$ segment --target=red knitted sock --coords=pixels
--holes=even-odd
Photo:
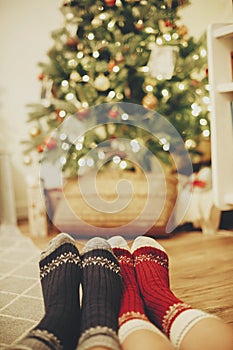
[[[126,241],[122,237],[118,236],[110,238],[108,241],[111,246],[113,251],[119,262],[120,267],[121,271],[122,281],[122,299],[120,311],[119,316],[119,338],[121,344],[129,334],[139,329],[148,329],[160,334],[160,332],[149,320],[145,314],[144,306],[140,294],[136,278],[134,266],[133,259]]]
[[[153,239],[148,237],[137,237],[132,246],[131,250],[134,260],[137,280],[139,287],[145,306],[147,315],[155,325],[163,331],[171,340],[175,347],[179,347],[180,344],[184,336],[196,322],[203,318],[212,316],[199,310],[195,310],[175,296],[172,292],[169,287],[168,257],[163,247]]]
[[[132,249],[138,283],[141,294],[145,303],[149,318],[168,336],[173,319],[181,312],[191,307],[184,303],[173,294],[169,287],[168,260],[168,256],[162,247],[153,239],[146,237],[138,237],[133,244]]]

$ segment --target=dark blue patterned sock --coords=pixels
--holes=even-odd
[[[56,350],[71,350],[75,349],[78,341],[80,329],[80,312],[79,289],[81,274],[81,261],[78,250],[75,245],[75,241],[67,234],[61,233],[54,239],[50,243],[45,251],[41,255],[41,259],[39,263],[40,269],[40,275],[44,301],[45,311],[45,315],[36,327],[28,333],[28,335],[17,344],[17,349],[21,349],[45,350],[49,349]]]
[[[121,291],[121,280],[119,263],[113,253],[110,246],[106,240],[99,238],[95,238],[88,241],[81,253],[82,263],[82,284],[83,292],[81,326],[81,333],[79,341],[78,350],[85,350],[97,346],[107,347],[113,350],[120,349],[119,341],[117,336],[118,324],[118,316],[120,307]]]

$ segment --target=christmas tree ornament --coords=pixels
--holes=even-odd
[[[117,52],[115,58],[116,62],[119,63],[123,63],[124,61],[124,57],[122,53],[123,52]]]
[[[142,30],[144,28],[144,24],[143,19],[142,21],[141,19],[137,21],[135,25],[135,28],[138,30]]]
[[[84,44],[81,42],[80,41],[77,45],[77,48],[78,52],[81,51],[85,50],[84,49]]]
[[[170,27],[171,29],[172,25],[172,24],[170,20],[165,20],[164,23],[166,27]]]
[[[127,99],[130,99],[131,97],[131,90],[129,86],[126,86],[124,90],[124,94]]]
[[[40,80],[43,80],[44,76],[43,72],[42,74],[41,72],[38,76],[39,81]]]
[[[99,16],[96,16],[96,18],[95,16],[91,22],[92,26],[95,28],[97,28],[101,26],[103,22]]]
[[[70,75],[70,80],[75,81],[73,82],[77,82],[81,80],[81,78],[80,74],[76,71],[72,71]]]
[[[43,145],[37,145],[36,148],[38,152],[38,153],[42,153],[44,150],[44,149]]]
[[[145,87],[150,85],[150,86],[154,87],[156,86],[158,82],[156,81],[158,80],[150,76],[149,76],[147,77],[146,77],[144,85]]]
[[[60,124],[65,120],[59,116],[57,116],[56,121],[57,119],[58,124]]]
[[[188,28],[184,25],[181,26],[177,28],[177,32],[181,38],[182,37],[183,37],[188,34]]]
[[[159,28],[161,33],[165,34],[169,32],[170,32],[171,28],[171,23],[170,21],[161,19],[161,20],[158,21]]]
[[[23,158],[23,163],[26,165],[30,165],[32,163],[32,159],[29,155],[25,155]]]
[[[66,45],[71,49],[76,49],[78,42],[77,38],[71,37],[67,39]]]
[[[197,79],[192,79],[190,82],[191,85],[197,87],[201,85],[201,81],[195,80]]]
[[[116,2],[116,0],[104,0],[105,4],[109,7],[111,7],[115,6]]]
[[[107,136],[107,134],[106,129],[104,125],[102,125],[95,128],[95,133],[101,140],[105,140]]]
[[[110,118],[115,119],[118,117],[119,113],[117,109],[118,108],[112,108],[109,112],[108,114]]]
[[[35,126],[31,128],[29,132],[30,136],[33,138],[34,138],[40,135],[41,133],[41,131],[39,127]]]
[[[153,93],[149,93],[143,97],[142,101],[142,105],[146,108],[151,109],[155,109],[158,103],[158,99],[155,97]]]
[[[57,145],[57,141],[52,137],[48,136],[44,138],[43,143],[43,144],[47,150],[51,150],[55,148]]]
[[[78,154],[74,152],[71,154],[71,158],[74,160],[76,160],[78,155],[76,155]]]
[[[79,120],[83,120],[84,119],[88,116],[89,112],[89,109],[84,107],[80,107],[82,108],[79,108],[76,114],[76,116]]]
[[[113,71],[113,69],[116,65],[116,64],[115,60],[111,59],[108,64],[108,71],[111,72]]]
[[[109,89],[110,85],[110,82],[108,78],[102,73],[97,76],[97,77],[94,81],[94,85],[96,89],[103,92]]]
[[[71,68],[76,68],[78,64],[77,60],[75,59],[70,59],[67,64],[68,67]]]
[[[114,134],[114,133],[116,130],[116,125],[114,123],[112,124],[113,123],[107,125],[108,134],[109,133],[110,135]]]
[[[151,52],[147,65],[149,68],[149,73],[151,77],[159,79],[159,80],[166,79],[168,80],[172,78],[174,71],[176,58],[176,54],[178,49],[179,48],[168,45],[164,46],[159,46],[155,44],[152,44],[151,46],[150,44]]]
[[[128,52],[130,48],[129,44],[124,44],[123,47],[123,52],[126,53]]]
[[[199,81],[200,84],[202,84],[202,80],[206,78],[206,70],[204,66],[204,69],[198,70],[193,70],[190,75],[191,79],[193,79]]]

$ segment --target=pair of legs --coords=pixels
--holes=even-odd
[[[166,252],[155,240],[145,237],[138,237],[134,242],[130,250],[125,240],[121,237],[113,237],[108,242],[99,238],[89,240],[79,255],[73,239],[65,234],[59,234],[51,243],[41,257],[40,266],[41,281],[45,305],[45,316],[35,328],[23,339],[10,349],[17,350],[55,350],[59,349],[71,350],[76,348],[80,350],[117,350],[121,349],[126,350],[171,350],[177,348],[181,350],[233,350],[233,342],[232,329],[220,320],[199,310],[195,310],[178,299],[171,291],[169,286],[168,265],[168,258]],[[81,282],[83,293],[81,308],[79,300],[79,286]]]
[[[46,249],[41,255],[40,264],[40,276],[44,302],[45,314],[37,326],[30,331],[26,336],[10,347],[10,349],[19,350],[84,350],[88,349],[99,350],[121,350],[117,334],[118,326],[118,318],[121,295],[121,280],[119,264],[109,245],[105,240],[97,238],[89,241],[84,247],[80,254],[72,237],[63,232],[51,241]],[[80,298],[80,285],[82,285],[82,298]]]
[[[121,306],[119,320],[119,337],[123,350],[137,350],[142,349],[153,350],[170,350],[174,349],[187,350],[233,350],[233,331],[231,327],[218,318],[199,310],[195,309],[184,303],[173,294],[169,286],[168,261],[168,257],[163,247],[152,238],[144,237],[140,237],[136,238],[130,250],[125,240],[121,237],[113,237],[109,241],[121,267],[123,296]]]

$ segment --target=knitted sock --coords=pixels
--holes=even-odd
[[[150,330],[164,336],[157,327],[154,326],[149,320],[145,314],[144,306],[140,294],[137,283],[136,278],[134,267],[133,259],[126,241],[121,236],[115,236],[108,240],[108,241],[112,248],[114,253],[118,259],[121,271],[122,279],[122,296],[121,305],[118,322],[119,322],[119,334],[118,334],[121,345],[128,335],[138,330]]]
[[[118,315],[120,306],[121,292],[121,281],[120,270],[118,262],[112,251],[110,246],[107,241],[101,238],[93,238],[87,242],[81,253],[83,273],[82,274],[82,287],[83,291],[81,325],[81,334],[78,347],[79,350],[85,350],[95,346],[102,346],[107,347],[113,350],[120,350],[119,340],[117,336],[118,322]]]
[[[137,237],[132,246],[131,250],[134,260],[138,285],[146,307],[146,311],[148,316],[154,324],[158,326],[170,339],[173,345],[178,349],[186,333],[200,320],[204,318],[208,318],[212,316],[200,310],[193,309],[188,305],[176,297],[172,292],[169,287],[168,261],[168,257],[163,247],[153,239],[148,237]]]
[[[40,275],[44,301],[45,311],[45,315],[36,327],[29,332],[27,336],[20,341],[15,348],[17,349],[50,350],[71,350],[76,348],[79,334],[80,324],[80,312],[79,287],[81,276],[81,261],[78,250],[75,245],[75,241],[67,234],[62,233],[50,242],[47,248],[41,255],[41,259],[39,263],[40,269]]]

